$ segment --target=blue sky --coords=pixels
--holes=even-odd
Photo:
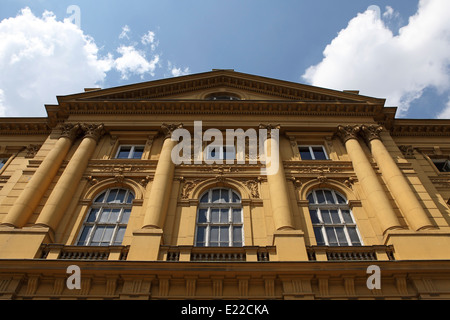
[[[362,94],[387,99],[387,106],[399,106],[398,117],[415,118],[450,118],[450,0],[340,0],[278,0],[191,0],[127,1],[105,0],[88,1],[42,0],[0,0],[0,80],[0,116],[46,116],[44,105],[55,103],[55,96],[80,92],[86,87],[112,87],[133,83],[209,71],[215,68],[227,68],[242,72],[339,90],[360,90]],[[79,8],[79,13],[67,10],[72,4]]]

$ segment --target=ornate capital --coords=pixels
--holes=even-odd
[[[343,141],[344,145],[348,140],[353,139],[358,139],[358,134],[362,128],[358,125],[353,126],[349,125],[345,126],[339,125],[337,129],[336,137],[337,136]]]
[[[82,124],[81,127],[84,133],[84,137],[86,137],[91,138],[98,142],[99,140],[105,133],[104,125],[102,124]]]
[[[164,135],[164,140],[170,138],[172,134],[176,129],[180,129],[183,128],[183,124],[182,123],[178,124],[167,124],[163,123],[161,127],[162,130]]]
[[[70,139],[70,140],[74,141],[79,134],[80,132],[80,124],[62,124],[60,128],[61,129],[61,133],[60,137],[65,137]]]
[[[368,126],[365,125],[361,126],[361,133],[365,140],[369,142],[375,139],[377,139],[381,140],[380,134],[383,130],[383,127],[378,125],[372,125]]]
[[[271,134],[272,130],[280,130],[281,127],[280,124],[272,125],[274,124],[260,124],[259,127],[259,129],[266,129],[267,131],[267,137],[270,138],[271,138]]]

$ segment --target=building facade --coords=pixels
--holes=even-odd
[[[336,91],[226,70],[215,71],[107,89],[86,89],[83,93],[58,97],[58,105],[46,105],[46,118],[0,118],[0,299],[443,299],[450,297],[450,120],[416,120],[395,118],[396,108],[385,106],[385,100],[360,95],[357,91]],[[79,286],[69,287],[69,265],[78,267]],[[192,139],[174,139],[174,133],[188,133]],[[214,145],[219,133],[224,136],[223,144]],[[174,154],[182,155],[180,163],[174,162]],[[228,132],[236,134],[231,140],[224,139]],[[269,167],[277,163],[278,169],[271,173]]]

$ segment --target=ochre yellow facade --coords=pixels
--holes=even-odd
[[[226,70],[215,71],[107,89],[91,89],[79,94],[58,97],[58,105],[46,105],[48,116],[44,118],[0,118],[0,299],[427,299],[449,299],[450,292],[450,120],[395,119],[396,108],[385,106],[385,100],[359,95],[357,91],[336,91]],[[246,145],[244,163],[209,163],[194,160],[175,165],[171,151],[180,143],[170,138],[177,129],[184,129],[194,135],[195,123],[200,121],[203,132],[213,128],[225,134],[227,130],[266,130],[269,138],[261,145],[279,150],[279,170],[273,174],[264,174],[263,154],[248,157],[249,141]],[[69,289],[67,267],[77,265],[81,272],[81,288]],[[368,287],[369,266],[379,267],[379,288]],[[208,142],[202,141],[201,150],[207,153]],[[217,212],[220,222],[214,221]]]

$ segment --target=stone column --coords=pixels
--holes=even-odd
[[[260,129],[267,129],[267,139],[264,145],[267,158],[269,152],[274,151],[278,153],[278,171],[274,172],[268,167],[267,172],[267,178],[271,202],[272,212],[276,231],[277,230],[291,230],[295,229],[292,220],[292,215],[288,195],[288,191],[284,169],[280,151],[279,150],[279,134],[275,136],[270,132],[274,129],[279,130],[280,126],[264,125],[260,125]],[[273,166],[273,163],[266,163],[267,166]]]
[[[62,175],[59,179],[45,205],[36,222],[36,225],[49,227],[51,230],[55,231],[61,219],[64,215],[69,205],[78,186],[82,176],[86,169],[89,161],[93,153],[100,138],[104,133],[104,125],[91,125],[85,124],[81,126],[85,134],[83,139],[69,162]]]
[[[143,228],[163,228],[163,226],[168,207],[175,169],[175,165],[171,157],[172,150],[179,142],[170,140],[173,131],[179,128],[182,128],[182,124],[175,125],[173,124],[169,125],[163,124],[162,128],[165,134],[164,141],[158,162],[151,188],[147,206],[146,208]]]
[[[358,140],[358,134],[361,130],[361,126],[339,126],[337,134],[342,140],[351,159],[354,170],[372,208],[379,220],[381,226],[384,234],[387,230],[401,228],[399,221],[383,188],[371,164],[365,154]]]
[[[371,148],[372,154],[376,161],[388,186],[400,208],[410,225],[415,231],[427,228],[433,228],[432,224],[419,201],[409,185],[405,177],[393,159],[384,145],[380,137],[380,133],[384,128],[380,126],[373,125],[371,126],[361,126],[362,133]]]
[[[62,132],[60,137],[51,151],[47,155],[26,186],[18,198],[2,223],[2,225],[5,225],[17,227],[22,227],[25,225],[36,208],[59,170],[62,163],[70,149],[75,139],[79,132],[80,128],[80,124],[66,124],[62,126]]]

